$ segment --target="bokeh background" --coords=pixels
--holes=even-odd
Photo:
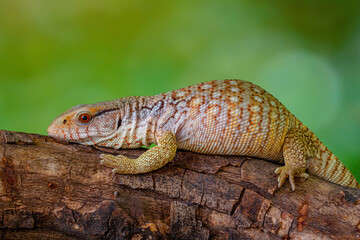
[[[56,116],[75,105],[95,102],[135,95],[151,95],[172,90],[196,83],[216,79],[237,78],[251,81],[263,87],[273,94],[320,138],[350,169],[360,181],[360,1],[309,0],[301,1],[242,1],[238,0],[222,1],[157,1],[134,0],[120,1],[70,0],[58,1],[45,1],[23,0],[6,1],[0,0],[0,129],[46,134],[47,127]]]

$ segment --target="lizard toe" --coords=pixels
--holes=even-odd
[[[122,159],[126,158],[126,157],[122,155],[116,155],[116,156],[109,154],[101,154],[100,157],[101,158],[100,163],[101,164],[108,167],[113,168],[117,168],[119,165],[119,161],[124,160]]]
[[[286,166],[282,167],[280,167],[275,170],[275,173],[278,174],[279,174],[278,179],[278,188],[281,188],[285,181],[288,176],[288,174],[282,169]]]
[[[101,159],[100,164],[113,169],[112,170],[110,174],[111,175],[116,173],[125,174],[133,174],[133,167],[130,163],[134,161],[134,159],[130,159],[122,155],[121,155],[101,154],[100,157]]]
[[[307,179],[309,175],[308,174],[304,172],[300,172],[295,169],[295,168],[291,166],[286,165],[281,167],[280,167],[275,170],[275,173],[279,175],[278,178],[278,188],[281,188],[287,178],[289,178],[289,180],[291,187],[292,191],[295,191],[296,186],[295,181],[295,177],[297,177],[304,178],[305,180]]]
[[[294,179],[295,173],[294,169],[290,166],[285,165],[285,166],[280,167],[275,170],[275,173],[278,174],[279,174],[278,179],[278,188],[281,188],[287,178],[289,178],[289,180],[291,187],[292,191],[295,191],[295,183]]]
[[[309,176],[310,175],[304,172],[303,173],[297,174],[296,177],[300,178],[304,178],[302,179],[307,180]]]

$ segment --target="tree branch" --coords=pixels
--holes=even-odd
[[[180,150],[173,161],[155,172],[137,175],[110,175],[111,169],[99,165],[99,148],[57,142],[51,138],[39,135],[5,131],[0,131],[0,239],[148,239],[151,235],[153,239],[278,239],[282,238],[315,239],[360,239],[360,189],[347,188],[313,177],[302,183],[298,181],[296,191],[292,192],[287,182],[278,192],[274,171],[278,165],[265,161],[248,157],[203,155]],[[116,150],[106,149],[106,151],[123,154],[131,158],[139,156],[144,150]]]

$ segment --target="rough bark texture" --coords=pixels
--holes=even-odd
[[[160,170],[146,174],[136,175],[110,175],[111,169],[100,165],[98,156],[102,152],[97,148],[73,144],[60,143],[44,136],[5,131],[0,131],[0,239],[244,239],[360,239],[360,189],[352,189],[329,183],[312,176],[304,183],[297,182],[296,192],[291,191],[288,182],[281,190],[276,190],[276,179],[274,172],[277,165],[263,160],[246,157],[202,155],[189,152],[179,151],[173,161]],[[106,151],[136,157],[145,150],[124,150],[118,151],[106,149]]]

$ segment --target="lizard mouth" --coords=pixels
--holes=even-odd
[[[75,141],[77,139],[73,138],[73,134],[70,134],[72,133],[65,130],[63,125],[66,124],[67,120],[65,119],[55,119],[49,126],[47,129],[47,132],[50,137],[60,140],[65,140],[70,141],[68,140],[75,142]]]
[[[59,137],[58,130],[57,130],[55,125],[55,121],[53,121],[49,126],[47,129],[47,132],[50,137],[56,138],[58,139]]]
[[[67,140],[65,131],[62,129],[57,128],[53,123],[48,127],[47,131],[48,135],[49,136],[56,139],[61,140]]]

